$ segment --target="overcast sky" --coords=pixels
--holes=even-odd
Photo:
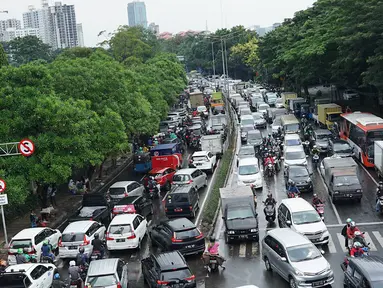
[[[246,27],[257,25],[264,27],[270,26],[274,23],[278,22],[282,22],[284,18],[291,18],[296,11],[305,9],[313,4],[314,0],[294,0],[290,1],[284,0],[145,0],[148,22],[154,22],[159,25],[160,32],[168,32],[175,33],[188,30],[205,30],[206,24],[210,32],[220,28],[229,28],[236,25],[242,25]],[[97,34],[101,31],[113,32],[119,25],[127,25],[128,21],[127,12],[127,4],[133,0],[66,0],[61,2],[64,4],[74,4],[76,9],[77,23],[83,23],[85,46],[94,46],[99,42],[106,39],[98,39]],[[41,0],[0,0],[0,11],[4,10],[8,10],[9,14],[0,14],[0,19],[15,18],[22,20],[22,13],[27,11],[30,4],[36,7],[41,7]],[[221,2],[223,12],[221,15]]]

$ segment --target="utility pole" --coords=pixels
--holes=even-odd
[[[225,75],[224,80],[224,81],[226,80],[227,82],[227,75],[225,73],[225,62],[224,49],[223,40],[221,37],[221,46],[222,62],[222,74]],[[224,83],[224,87],[226,88],[226,83]],[[228,94],[228,91],[227,92]]]
[[[215,77],[215,62],[214,47],[214,42],[211,42],[212,50],[212,58],[213,70],[213,74]]]
[[[227,54],[226,39],[224,39],[224,43],[225,55],[225,63],[226,73],[225,71],[226,76],[227,90],[228,92],[229,90],[228,75],[228,63]]]

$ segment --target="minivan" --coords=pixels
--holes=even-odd
[[[111,201],[112,203],[116,203],[121,199],[128,196],[140,196],[144,193],[145,189],[143,185],[135,181],[120,181],[115,183],[108,189],[107,196]]]
[[[283,156],[285,166],[296,165],[302,165],[307,166],[307,157],[304,151],[304,150],[303,146],[290,146],[284,148],[284,158]]]
[[[196,212],[199,208],[199,195],[197,191],[193,185],[189,184],[190,185],[186,185],[178,186],[174,187],[172,191],[166,195],[165,202],[165,213],[167,217],[189,217],[193,218],[196,216]]]
[[[263,188],[263,180],[260,169],[258,159],[256,158],[243,158],[245,159],[240,159],[238,165],[238,185],[242,185],[249,186],[253,189]]]
[[[128,278],[128,267],[126,263],[122,260],[117,258],[111,258],[107,259],[92,261],[89,266],[85,283],[86,283],[85,287],[97,287],[120,288],[125,288],[129,287]]]

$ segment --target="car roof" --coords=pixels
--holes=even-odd
[[[304,169],[308,171],[308,168],[306,166],[302,165],[290,165],[286,168],[289,170],[294,169],[294,168],[299,169],[299,170]]]
[[[301,234],[300,234],[289,228],[277,228],[270,230],[266,234],[274,238],[279,242],[286,248],[291,247],[308,244],[312,244],[313,245],[311,241]],[[293,199],[297,199],[299,198],[295,198]]]
[[[198,151],[196,152],[195,152],[192,154],[192,158],[194,156],[205,156],[210,152],[206,151]]]
[[[191,188],[193,188],[195,187],[191,185],[193,184],[187,184],[183,185],[177,185],[177,186],[173,188],[169,194],[169,195],[172,194],[184,194],[189,192]]]
[[[178,218],[174,219],[168,220],[165,222],[167,226],[169,226],[172,230],[176,232],[179,231],[187,230],[191,229],[196,228],[195,224],[190,221],[189,219],[185,218]]]
[[[364,257],[350,258],[351,263],[352,263],[360,269],[362,273],[366,278],[372,282],[377,281],[383,281],[383,273],[382,275],[383,267],[383,258],[378,256],[372,255],[367,256],[369,257]]]
[[[164,271],[183,268],[189,267],[188,266],[184,259],[181,255],[179,251],[173,251],[171,252],[166,252],[155,255],[153,255],[157,262],[161,270]]]
[[[13,240],[18,239],[27,239],[35,236],[45,229],[45,227],[37,227],[35,228],[27,228],[22,230],[13,237],[12,238]]]
[[[303,146],[299,145],[301,146],[288,146],[285,148],[285,152],[299,152],[304,151]]]
[[[110,223],[110,225],[128,224],[129,224],[134,220],[137,215],[138,214],[119,214],[114,217]]]
[[[159,173],[163,173],[165,170],[170,168],[171,167],[166,167],[164,168],[160,167],[158,168],[154,168],[148,173],[150,174]]]
[[[299,140],[301,139],[299,135],[295,133],[290,133],[292,134],[286,134],[285,136],[285,140],[295,139],[299,139]]]
[[[24,263],[26,264],[22,264],[12,265],[6,268],[6,272],[28,272],[28,271],[33,269],[34,268],[38,265],[43,264],[41,263]]]
[[[119,260],[118,258],[110,258],[106,259],[102,259],[94,261],[91,261],[91,262],[88,269],[87,276],[87,277],[91,276],[104,275],[113,274],[116,272],[117,268],[117,264]]]
[[[260,102],[259,107],[264,106],[270,107],[269,104],[265,103],[261,103]]]
[[[133,183],[134,182],[136,181],[120,181],[115,183],[111,186],[109,187],[112,188],[118,188],[125,187]]]
[[[125,197],[118,201],[119,202],[115,205],[126,205],[135,203],[137,200],[138,199],[142,197],[143,196],[128,196],[126,197]]]
[[[249,149],[253,149],[255,154],[254,146],[252,145],[241,145],[239,151],[243,149],[247,149],[245,150]]]
[[[253,120],[253,116],[251,115],[243,115],[242,117],[241,115],[241,120],[244,120],[249,119]]]
[[[337,139],[336,140],[332,140],[330,141],[334,144],[349,144],[348,141],[341,139]]]
[[[332,134],[331,131],[330,131],[326,129],[316,129],[318,130],[314,130],[314,134],[315,133],[319,135],[321,134],[324,135],[330,135]]]
[[[181,169],[176,172],[175,175],[190,174],[194,173],[193,172],[197,170],[197,168],[183,168],[185,169]]]
[[[254,157],[249,157],[251,158],[244,158],[239,160],[239,162],[238,166],[247,165],[258,165],[258,159]]]
[[[261,131],[257,129],[253,129],[253,130],[248,131],[248,134],[261,134],[262,135]],[[247,127],[248,126],[250,125],[243,125]]]
[[[84,234],[87,230],[95,221],[87,220],[83,220],[85,221],[78,221],[70,223],[64,230],[65,233],[78,232],[84,232]]]
[[[283,199],[280,204],[284,204],[290,211],[295,212],[299,212],[315,210],[311,204],[302,198],[286,198],[288,199]]]

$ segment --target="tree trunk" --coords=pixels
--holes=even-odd
[[[102,178],[103,166],[105,162],[105,160],[100,164],[99,168],[99,172],[98,177],[100,180]]]

